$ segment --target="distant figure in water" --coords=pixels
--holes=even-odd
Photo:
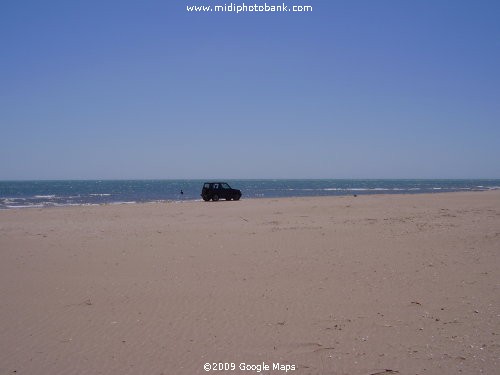
[[[180,194],[183,195],[184,194],[182,189],[181,188]]]

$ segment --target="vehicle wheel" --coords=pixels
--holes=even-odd
[[[206,202],[210,200],[208,197],[202,197],[205,202],[206,200]]]
[[[236,196],[235,195],[233,199],[236,201],[238,201],[239,200],[241,196],[239,195]]]
[[[216,194],[212,196],[212,200],[215,202],[219,200],[219,196]]]

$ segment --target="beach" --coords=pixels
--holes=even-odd
[[[480,192],[259,199],[243,199],[237,202],[177,202],[0,210],[0,374],[7,374],[203,374],[207,373],[246,374],[496,374],[500,365],[500,190]]]

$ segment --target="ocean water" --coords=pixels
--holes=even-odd
[[[200,194],[204,180],[69,180],[67,181],[0,181],[0,209],[79,205],[118,204],[163,201],[201,200]],[[375,194],[399,194],[432,193],[462,191],[479,191],[500,189],[500,179],[478,180],[392,180],[385,179],[353,180],[346,179],[298,180],[277,179],[279,180],[226,180],[232,187],[240,189],[243,195],[242,199],[309,196],[323,196]],[[181,189],[184,194],[180,194]]]

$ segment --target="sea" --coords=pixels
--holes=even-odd
[[[177,202],[201,200],[200,193],[205,180],[189,179],[191,180],[100,180],[0,181],[0,209],[10,209],[112,204],[131,204],[147,202]],[[400,194],[433,193],[465,191],[483,191],[500,189],[500,179],[349,179],[266,179],[258,180],[245,179],[241,180],[226,180],[232,187],[242,190],[242,199],[275,198],[287,197],[361,195],[372,194]]]

